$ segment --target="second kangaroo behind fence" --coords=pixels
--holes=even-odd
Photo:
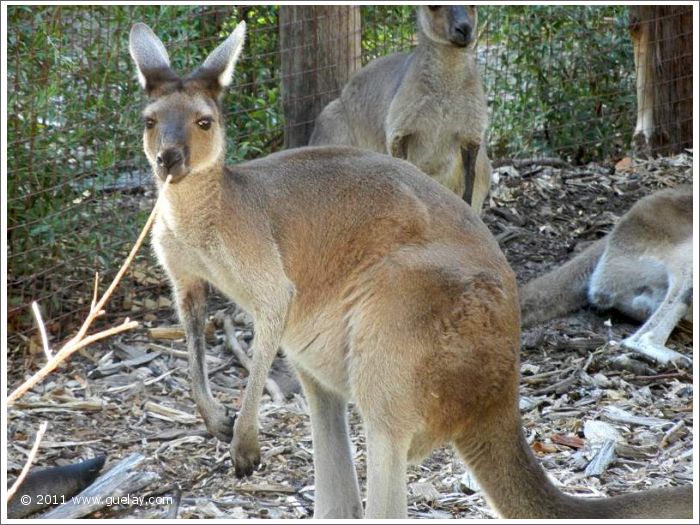
[[[279,347],[284,348],[300,378],[310,407],[315,471],[315,517],[361,518],[363,509],[348,433],[347,404],[352,399],[363,418],[367,445],[367,518],[399,518],[407,516],[407,461],[421,459],[442,443],[453,443],[476,476],[490,504],[505,517],[628,518],[692,517],[692,486],[656,490],[603,499],[575,499],[560,492],[539,465],[522,430],[519,406],[520,317],[515,277],[492,235],[472,208],[407,162],[369,151],[345,147],[321,147],[293,149],[231,167],[224,167],[225,141],[221,99],[243,45],[244,24],[208,56],[202,66],[183,79],[172,70],[164,45],[146,25],[136,24],[131,31],[130,50],[149,100],[144,110],[143,144],[164,201],[153,228],[153,246],[169,277],[186,334],[195,401],[209,430],[218,437],[232,441],[231,452],[237,475],[248,475],[259,465],[258,407],[267,374]],[[235,425],[211,392],[207,380],[204,333],[207,283],[211,283],[253,316],[255,328],[253,365]]]
[[[349,145],[384,153],[407,160],[470,203],[479,212],[490,188],[491,165],[484,144],[488,120],[487,103],[474,55],[477,20],[476,6],[421,6],[417,8],[418,26],[418,46],[412,53],[397,53],[376,59],[357,72],[343,89],[339,98],[329,103],[318,117],[309,145]]]

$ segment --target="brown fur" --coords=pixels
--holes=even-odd
[[[363,511],[347,433],[346,411],[348,400],[354,400],[367,428],[368,465],[367,518],[401,517],[406,515],[406,465],[409,457],[420,458],[438,444],[452,441],[476,472],[492,504],[502,515],[518,517],[579,516],[562,502],[570,501],[549,483],[522,436],[518,403],[519,310],[514,275],[494,239],[472,208],[407,162],[371,152],[342,147],[306,148],[279,153],[224,169],[223,130],[216,119],[210,130],[211,140],[198,141],[197,164],[187,154],[165,167],[156,161],[164,149],[186,153],[188,144],[162,140],[171,118],[189,128],[200,116],[178,91],[151,100],[146,112],[162,104],[150,117],[162,123],[145,132],[145,148],[158,179],[176,172],[177,182],[160,188],[166,204],[154,227],[154,247],[171,280],[188,341],[194,397],[208,427],[215,436],[231,441],[230,418],[213,398],[206,382],[203,329],[204,311],[203,283],[210,282],[252,314],[255,323],[254,362],[241,409],[233,427],[231,452],[238,476],[250,474],[260,461],[257,433],[257,410],[265,378],[278,347],[282,345],[299,374],[311,411],[316,484],[315,517],[362,517]],[[131,47],[137,65],[167,62],[155,36],[143,24],[132,28]],[[624,508],[629,516],[655,517],[691,513],[690,491],[673,492],[672,505],[638,513],[633,505]],[[206,62],[220,65],[209,73],[226,85],[227,55],[236,55],[242,45],[241,27]],[[587,509],[615,504],[615,499],[579,504]],[[632,502],[653,496],[633,495]],[[200,136],[193,127],[186,137]]]
[[[690,5],[638,5],[630,7],[631,37],[633,43],[637,98],[637,121],[633,138],[633,145],[636,154],[644,156],[655,154],[665,155],[681,152],[687,148],[692,148],[693,136],[693,85],[691,72],[693,67],[693,11]]]

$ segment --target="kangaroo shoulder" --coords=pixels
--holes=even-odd
[[[410,57],[409,53],[396,53],[378,58],[373,60],[354,74],[343,89],[341,96],[343,100],[350,101],[361,97],[372,98],[391,96],[396,92],[403,76],[406,64]]]

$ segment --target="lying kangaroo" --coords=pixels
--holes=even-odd
[[[520,298],[524,327],[568,313],[589,303],[600,309],[613,308],[645,324],[639,330],[622,342],[623,346],[664,363],[672,362],[689,364],[689,358],[664,346],[673,329],[692,306],[692,288],[693,198],[691,185],[659,191],[638,201],[620,220],[610,234],[592,245],[566,264],[532,281],[522,288]]]
[[[607,499],[581,500],[562,494],[549,480],[537,462],[523,434],[518,403],[520,320],[515,277],[493,237],[471,208],[408,162],[365,150],[342,147],[299,148],[230,167],[224,167],[225,133],[220,100],[243,45],[245,27],[243,23],[190,75],[181,79],[172,70],[163,44],[147,26],[137,23],[130,32],[130,50],[149,100],[145,108],[144,148],[165,203],[152,231],[154,248],[172,283],[179,314],[186,329],[194,397],[208,429],[221,440],[232,440],[231,452],[237,476],[249,475],[261,460],[257,434],[257,409],[268,369],[280,345],[286,351],[301,380],[311,413],[316,488],[315,517],[360,518],[363,512],[348,434],[346,411],[348,400],[354,400],[367,428],[367,518],[406,517],[406,461],[420,458],[442,443],[453,442],[478,479],[493,507],[505,517],[691,517],[692,488],[665,489]],[[251,314],[255,325],[253,368],[235,424],[209,391],[206,372],[204,328],[206,283],[214,285]]]
[[[417,10],[419,44],[412,53],[398,53],[376,59],[357,72],[344,88],[339,98],[329,103],[318,117],[309,145],[349,145],[384,153],[407,160],[466,200],[476,210],[480,210],[490,186],[491,166],[484,146],[487,123],[487,103],[474,55],[477,6],[420,6]]]

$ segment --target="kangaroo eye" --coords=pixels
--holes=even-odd
[[[197,121],[197,125],[203,130],[209,130],[211,126],[212,122],[212,119],[208,117],[204,117],[206,118],[202,118]]]
[[[151,129],[155,126],[156,122],[155,119],[151,118],[146,118],[144,121],[145,126],[147,129]]]

